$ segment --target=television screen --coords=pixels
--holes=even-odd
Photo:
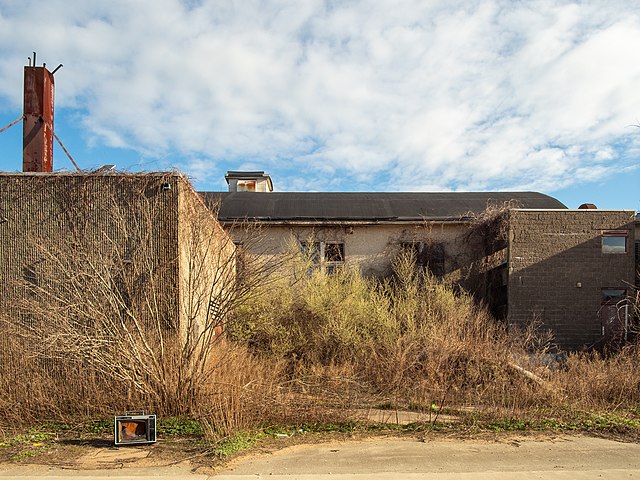
[[[114,436],[116,445],[141,444],[153,443],[156,442],[156,415],[122,415],[114,417]]]

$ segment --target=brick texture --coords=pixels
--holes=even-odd
[[[634,280],[634,212],[626,211],[570,210],[562,211],[513,210],[510,215],[509,226],[508,279],[508,319],[510,326],[524,328],[533,321],[539,322],[541,327],[553,331],[556,344],[562,349],[579,349],[597,344],[602,338],[602,329],[599,315],[603,288],[629,289]],[[603,253],[601,239],[603,230],[624,230],[628,232],[626,253]]]

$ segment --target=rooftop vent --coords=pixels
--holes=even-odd
[[[229,192],[273,192],[273,187],[271,177],[263,171],[228,171],[225,175],[225,180],[227,181],[229,188]]]

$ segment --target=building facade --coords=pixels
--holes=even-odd
[[[636,230],[633,211],[608,211],[587,209],[583,210],[513,210],[510,214],[508,251],[508,316],[510,324],[522,328],[533,320],[550,329],[565,348],[576,349],[599,347],[611,341],[623,340],[632,328],[633,313],[628,298],[634,295]]]
[[[221,280],[233,280],[219,271],[223,268],[233,272],[234,244],[183,174],[164,172],[138,174],[100,173],[0,173],[0,303],[4,313],[17,310],[22,300],[52,287],[42,282],[59,283],[61,289],[78,284],[72,275],[87,275],[86,286],[87,303],[92,295],[111,295],[112,301],[120,302],[122,311],[153,312],[154,320],[167,330],[187,334],[189,330],[201,331],[209,315],[208,302],[197,288],[210,292],[214,277],[220,284],[214,288],[226,288]]]
[[[327,273],[341,266],[357,267],[366,275],[384,276],[389,274],[394,256],[403,249],[410,248],[416,253],[417,263],[437,276],[462,286],[486,304],[495,316],[506,321],[513,330],[534,324],[553,333],[556,344],[562,349],[594,348],[625,337],[632,330],[633,316],[628,299],[634,294],[638,223],[632,211],[604,211],[591,208],[571,210],[552,197],[534,192],[368,193],[305,193],[273,192],[270,177],[261,172],[230,172],[227,176],[229,192],[201,192],[208,205],[214,205],[221,224],[232,233],[247,224],[260,225],[264,240],[254,253],[286,251],[296,246],[311,253],[318,267]],[[252,189],[236,188],[239,184],[252,185]]]

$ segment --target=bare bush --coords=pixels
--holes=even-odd
[[[262,259],[244,258],[245,270],[241,282],[236,282],[237,267],[234,243],[216,222],[214,213],[206,209],[186,181],[179,185],[184,189],[177,213],[168,211],[162,196],[156,194],[167,180],[151,175],[140,189],[140,178],[120,190],[100,192],[100,201],[76,194],[67,202],[74,211],[66,216],[63,239],[35,238],[31,246],[36,261],[17,287],[18,292],[5,316],[5,324],[12,337],[19,340],[19,351],[28,361],[46,365],[63,378],[79,377],[71,373],[75,369],[84,372],[86,384],[91,385],[91,375],[99,376],[94,385],[112,389],[113,402],[123,406],[142,403],[164,414],[188,414],[198,407],[216,365],[211,362],[214,347],[225,327],[229,312],[247,296],[255,284],[268,276],[269,264]]]

